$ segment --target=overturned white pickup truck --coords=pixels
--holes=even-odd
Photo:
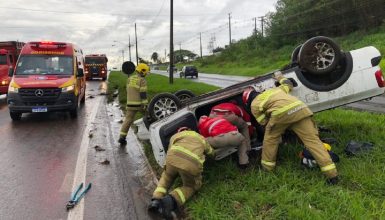
[[[291,94],[305,102],[314,113],[380,95],[384,92],[384,79],[379,64],[381,60],[381,54],[375,47],[370,46],[346,52],[341,51],[338,45],[328,37],[314,37],[297,47],[292,54],[291,63],[281,71],[288,78],[293,78],[298,84],[293,90]],[[170,94],[161,94],[149,104],[153,122],[150,124],[146,119],[150,134],[150,139],[155,157],[160,166],[164,164],[170,137],[174,134],[179,127],[188,126],[197,130],[197,120],[202,115],[208,115],[212,106],[231,100],[237,100],[240,105],[242,93],[245,88],[252,86],[259,91],[274,87],[274,81],[271,72],[253,79],[236,84],[229,87],[189,99],[181,108],[179,99]],[[216,155],[216,159],[220,159],[236,151],[236,149],[230,149],[220,155]],[[155,114],[161,112],[163,114]]]

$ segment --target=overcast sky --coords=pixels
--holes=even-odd
[[[157,52],[162,59],[169,52],[170,20],[170,0],[89,0],[1,0],[0,11],[1,29],[0,41],[17,40],[25,42],[40,40],[62,41],[75,43],[81,47],[85,54],[94,53],[105,53],[109,58],[111,66],[121,66],[122,52],[124,48],[124,59],[129,60],[128,44],[130,35],[132,45],[135,39],[134,23],[137,25],[138,51],[139,56],[149,60],[153,52]],[[229,43],[228,13],[231,13],[231,35],[233,40],[237,40],[250,36],[254,28],[254,19],[274,10],[277,0],[174,0],[174,40],[175,50],[180,48],[190,50],[200,55],[199,42],[199,33],[202,32],[202,45],[203,55],[209,54],[208,45],[210,40],[215,38],[214,47],[223,46]],[[135,47],[131,47],[131,53],[132,61],[136,60],[135,53]],[[260,23],[257,19],[257,28],[260,29]]]

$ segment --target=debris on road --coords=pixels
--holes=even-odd
[[[100,164],[105,165],[109,165],[110,163],[110,161],[106,159],[104,161],[100,162]]]
[[[90,138],[94,137],[93,136],[93,133],[91,131],[88,136]]]
[[[70,202],[69,200],[66,206],[67,210],[67,211],[73,208],[81,199],[91,188],[91,183],[89,183],[85,189],[81,192],[80,191],[83,187],[83,183],[81,183],[78,187],[71,195]]]
[[[97,145],[93,148],[97,151],[104,151],[106,150],[98,145]]]

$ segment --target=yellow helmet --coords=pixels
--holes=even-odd
[[[136,71],[142,75],[142,76],[146,76],[150,71],[150,67],[147,64],[143,63],[139,63],[136,68]]]
[[[323,143],[324,146],[326,150],[330,151],[331,149],[331,145],[330,145],[327,143]]]

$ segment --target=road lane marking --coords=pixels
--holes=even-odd
[[[85,183],[86,175],[87,158],[88,152],[88,148],[90,139],[89,137],[89,133],[92,129],[93,123],[96,117],[97,112],[99,108],[99,106],[103,99],[98,95],[95,106],[93,106],[86,128],[84,130],[82,139],[79,150],[75,171],[74,179],[72,187],[72,192],[83,182],[85,186],[89,183]],[[85,198],[83,198],[74,208],[70,210],[68,216],[67,220],[82,220],[84,216],[84,204]]]

